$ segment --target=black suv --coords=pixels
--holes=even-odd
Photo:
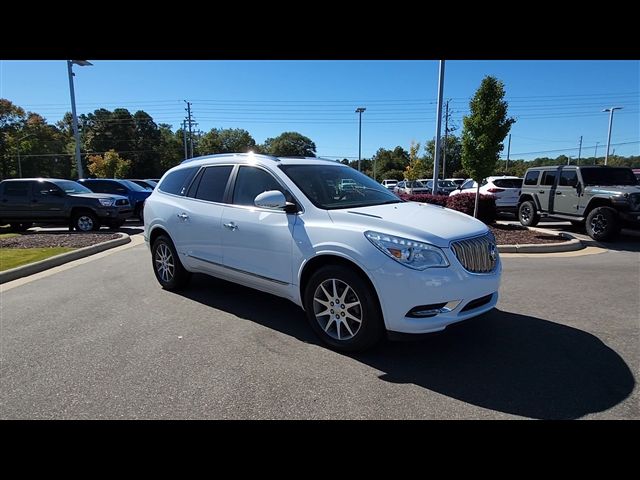
[[[75,181],[58,179],[38,178],[30,179],[11,179],[0,182],[0,224],[9,223],[15,231],[24,231],[36,222],[68,225],[70,230],[89,231],[99,229],[102,223],[112,228],[118,228],[134,213],[127,198],[119,195],[95,194]]]
[[[592,166],[552,166],[531,168],[526,171],[518,204],[518,214],[521,224],[527,226],[535,226],[542,216],[566,220],[577,226],[584,226],[590,237],[596,240],[609,240],[615,237],[624,223],[636,227],[640,225],[640,186],[631,169],[624,167]]]

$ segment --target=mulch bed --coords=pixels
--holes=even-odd
[[[18,236],[6,238],[0,238],[0,248],[33,248],[56,247],[63,247],[78,248],[85,247],[115,239],[120,237],[117,233],[72,233],[70,232],[50,233],[28,232]]]
[[[496,239],[497,245],[513,245],[536,244],[558,243],[568,241],[569,239],[553,234],[547,234],[533,230],[530,230],[523,226],[517,225],[492,224],[490,227]]]

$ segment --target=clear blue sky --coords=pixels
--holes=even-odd
[[[202,132],[213,128],[246,128],[259,143],[284,131],[298,131],[316,142],[318,156],[358,158],[358,117],[354,110],[361,106],[367,109],[362,118],[362,157],[369,158],[379,147],[392,148],[399,144],[407,150],[412,140],[424,143],[435,136],[438,61],[116,61],[92,60],[92,67],[74,67],[78,113],[86,113],[100,107],[111,109],[122,106],[132,111],[145,110],[159,123],[170,123],[176,129],[185,116],[184,99],[193,102],[193,114]],[[485,75],[494,75],[505,83],[510,114],[518,119],[512,128],[511,158],[555,157],[561,154],[577,157],[579,136],[583,136],[582,157],[594,155],[594,146],[599,142],[598,155],[603,155],[607,140],[608,114],[600,111],[607,106],[624,106],[623,110],[615,112],[612,139],[612,150],[621,155],[640,155],[640,61],[522,61],[446,61],[444,99],[450,99],[453,123],[461,131],[462,117],[468,110],[468,102]],[[49,122],[56,122],[70,109],[68,80],[65,61],[0,61],[0,96],[28,110],[42,114]]]

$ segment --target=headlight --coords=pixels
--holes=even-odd
[[[398,262],[410,268],[421,270],[433,267],[448,267],[449,263],[441,249],[433,245],[421,242],[382,233],[367,230],[364,234],[369,241],[381,251]]]
[[[108,207],[113,206],[115,202],[115,200],[110,198],[101,198],[99,199],[98,199],[100,204],[103,206]]]

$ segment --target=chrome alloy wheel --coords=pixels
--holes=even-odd
[[[165,282],[169,282],[174,278],[175,270],[173,256],[168,246],[164,244],[160,244],[156,250],[155,257],[155,263],[156,269],[160,277]]]
[[[599,235],[605,232],[608,226],[608,222],[606,218],[602,213],[598,213],[598,214],[594,216],[591,220],[590,224],[591,228],[595,235]]]
[[[348,284],[341,280],[333,278],[322,282],[314,292],[313,303],[315,318],[322,329],[332,338],[340,341],[349,340],[357,334],[362,325],[362,307],[359,299],[355,292]]]
[[[531,209],[529,205],[523,205],[520,210],[520,214],[522,219],[527,223],[530,219],[532,214]]]
[[[76,224],[78,229],[85,232],[87,231],[91,231],[94,227],[94,223],[93,219],[89,216],[85,215],[82,215],[77,218]]]

